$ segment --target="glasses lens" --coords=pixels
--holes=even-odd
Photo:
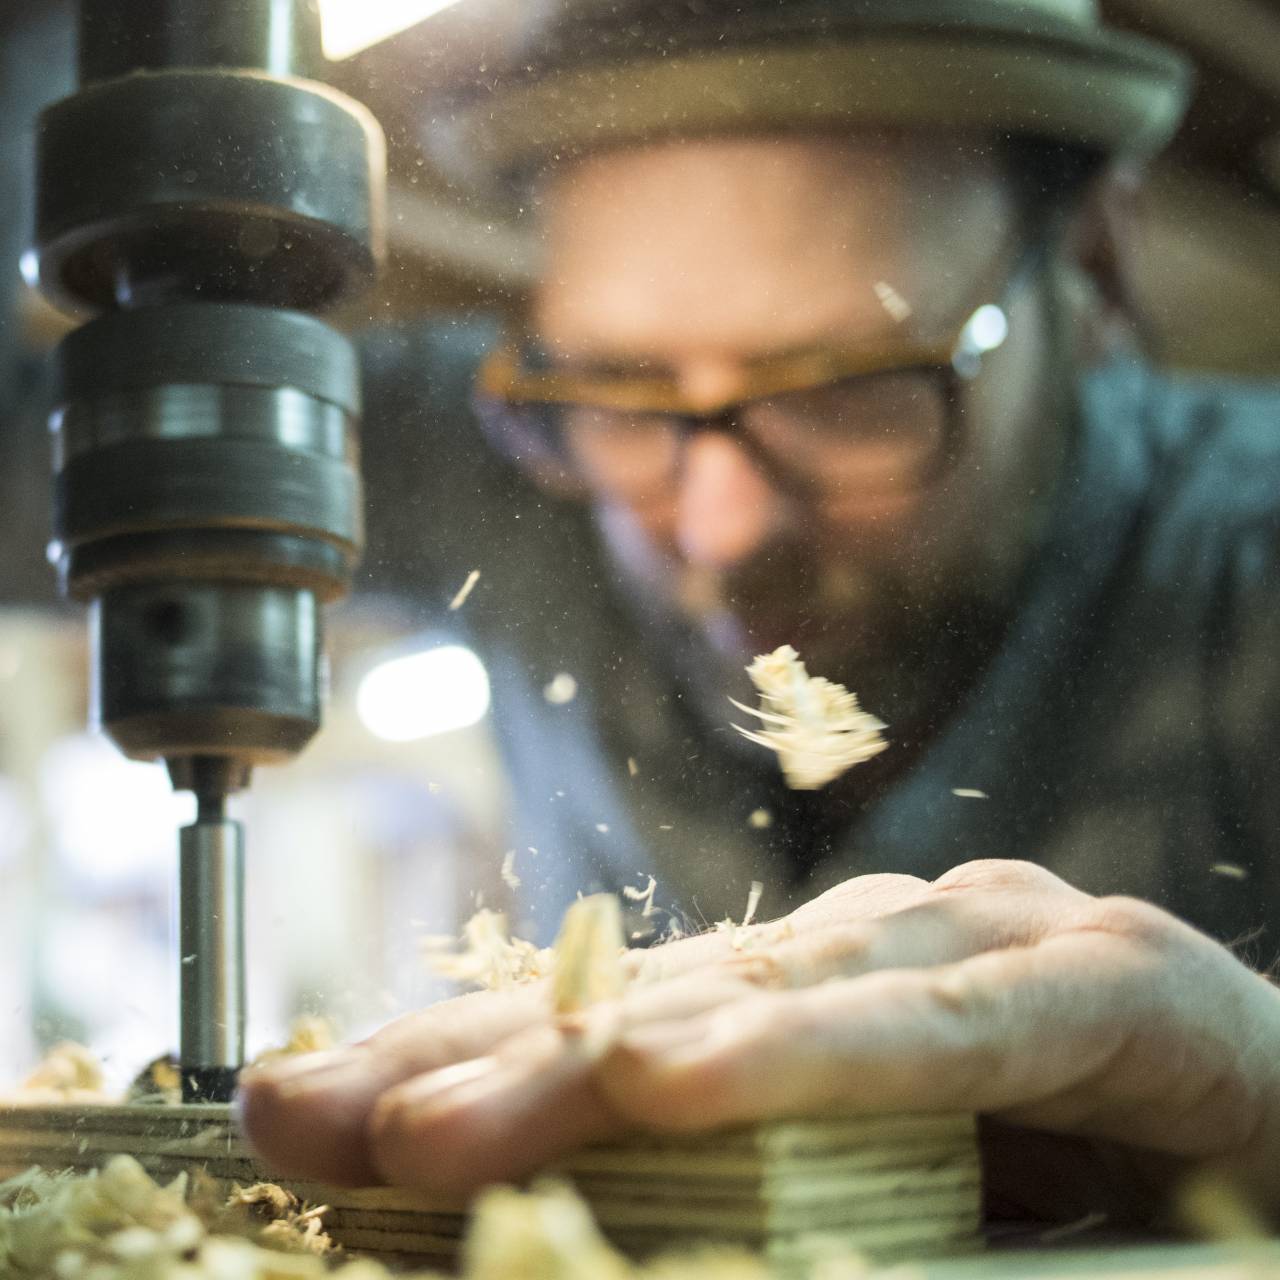
[[[819,477],[835,488],[895,488],[918,482],[940,457],[946,445],[950,390],[940,370],[914,369],[854,378],[823,387],[783,394],[751,404],[742,415],[743,427],[771,454],[788,467]]]
[[[641,414],[588,406],[571,406],[564,409],[563,430],[568,453],[585,478],[607,489],[637,491],[657,485],[676,473],[680,449],[678,425],[667,415]]]

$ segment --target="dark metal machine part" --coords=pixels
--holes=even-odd
[[[316,0],[81,0],[79,91],[46,109],[39,123],[36,238],[41,287],[59,304],[91,316],[56,352],[54,535],[51,551],[64,592],[91,605],[93,716],[128,757],[166,762],[174,787],[196,794],[197,820],[180,832],[180,1060],[186,1100],[228,1099],[244,1052],[243,830],[227,814],[227,796],[247,786],[254,765],[284,761],[303,748],[320,726],[323,688],[321,604],[346,593],[362,546],[358,367],[349,342],[310,313],[367,287],[381,255],[384,146],[379,126],[360,104],[311,79],[321,63]]]

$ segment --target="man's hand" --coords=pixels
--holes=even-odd
[[[553,1021],[544,985],[460,997],[395,1022],[359,1046],[245,1072],[240,1103],[248,1138],[281,1172],[335,1182],[385,1181],[458,1195],[492,1180],[520,1177],[580,1146],[636,1130],[693,1131],[781,1115],[819,1114],[830,1108],[876,1112],[968,1110],[1011,1124],[1130,1151],[1142,1177],[1206,1162],[1248,1180],[1280,1202],[1280,993],[1206,937],[1150,905],[1127,899],[1089,897],[1033,864],[987,861],[964,864],[933,883],[884,874],[850,880],[779,921],[673,943],[629,956],[637,977],[624,997],[576,1019]]]

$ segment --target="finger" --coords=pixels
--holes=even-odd
[[[1036,1012],[1004,992],[1009,1008],[1000,1020],[990,1016],[992,974],[953,967],[936,971],[891,971],[797,992],[759,992],[738,984],[727,1004],[721,983],[700,984],[717,998],[699,1012],[697,974],[669,987],[682,987],[687,1015],[648,1023],[624,1013],[620,1040],[600,1054],[584,1053],[581,1041],[547,1026],[516,1037],[483,1061],[446,1069],[400,1085],[378,1104],[371,1124],[373,1159],[383,1179],[445,1195],[464,1195],[486,1182],[521,1177],[587,1143],[619,1136],[632,1128],[687,1132],[778,1116],[831,1111],[970,1110],[1026,1098],[1013,1067],[1000,1061],[1004,1051],[1041,1054],[1043,1031],[1009,1042],[1009,1021]],[[1071,1044],[1077,1056],[1058,1054],[1056,1061],[1086,1072],[1113,1047],[1096,1036],[1094,1046]],[[640,992],[648,1012],[659,1010],[663,987]],[[1057,1089],[1065,1080],[1037,1074],[1035,1088]],[[1005,972],[1001,981],[1027,1003],[1016,975]],[[1037,995],[1052,1010],[1062,993]],[[1006,957],[981,957],[968,966]]]
[[[846,881],[777,920],[728,929],[717,929],[692,937],[630,953],[625,962],[634,981],[645,982],[664,981],[788,939],[800,933],[843,922],[850,923],[898,910],[928,894],[929,883],[917,877],[885,873],[862,876]]]
[[[1018,884],[997,892],[965,893],[936,891],[888,914],[871,919],[837,922],[799,932],[758,952],[749,944],[720,963],[730,973],[740,972],[758,984],[797,987],[894,968],[927,968],[957,963],[982,952],[1031,945],[1052,934],[1075,927],[1089,912],[1095,900],[1063,885],[1062,892],[1029,891]]]
[[[575,1039],[547,1026],[516,1038],[495,1055],[425,1075],[393,1088],[378,1101],[370,1121],[370,1154],[379,1175],[387,1181],[449,1198],[465,1198],[483,1185],[522,1178],[582,1146],[621,1135],[628,1126],[596,1091],[592,1077],[593,1056]]]
[[[821,1113],[835,1107],[860,1112],[1027,1109],[1077,1092],[1081,1113],[1057,1118],[1071,1125],[1083,1119],[1088,1083],[1101,1077],[1126,1041],[1132,1017],[1151,1014],[1151,994],[1134,976],[1152,977],[1140,950],[1124,939],[1071,933],[1030,948],[985,954],[935,970],[890,970],[794,992],[764,992],[700,1018],[631,1029],[597,1068],[598,1088],[617,1112],[646,1127],[680,1130],[700,1129],[788,1114]]]
[[[447,1065],[480,1057],[510,1035],[547,1018],[546,992],[541,983],[508,991],[473,993],[396,1020],[361,1044],[247,1068],[241,1075],[237,1100],[240,1124],[252,1148],[279,1173],[347,1186],[375,1181],[377,1172],[369,1154],[366,1129],[378,1096],[400,1082]]]

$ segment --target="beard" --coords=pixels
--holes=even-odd
[[[722,571],[681,564],[675,568],[674,605],[704,642],[732,696],[741,698],[750,686],[741,673],[753,657],[788,644],[796,649],[810,673],[846,685],[869,711],[893,725],[915,724],[934,718],[930,712],[951,705],[958,685],[966,685],[985,665],[1008,624],[1010,599],[992,594],[990,577],[923,554],[906,557],[852,547],[835,556],[799,540],[777,539],[742,564]]]

